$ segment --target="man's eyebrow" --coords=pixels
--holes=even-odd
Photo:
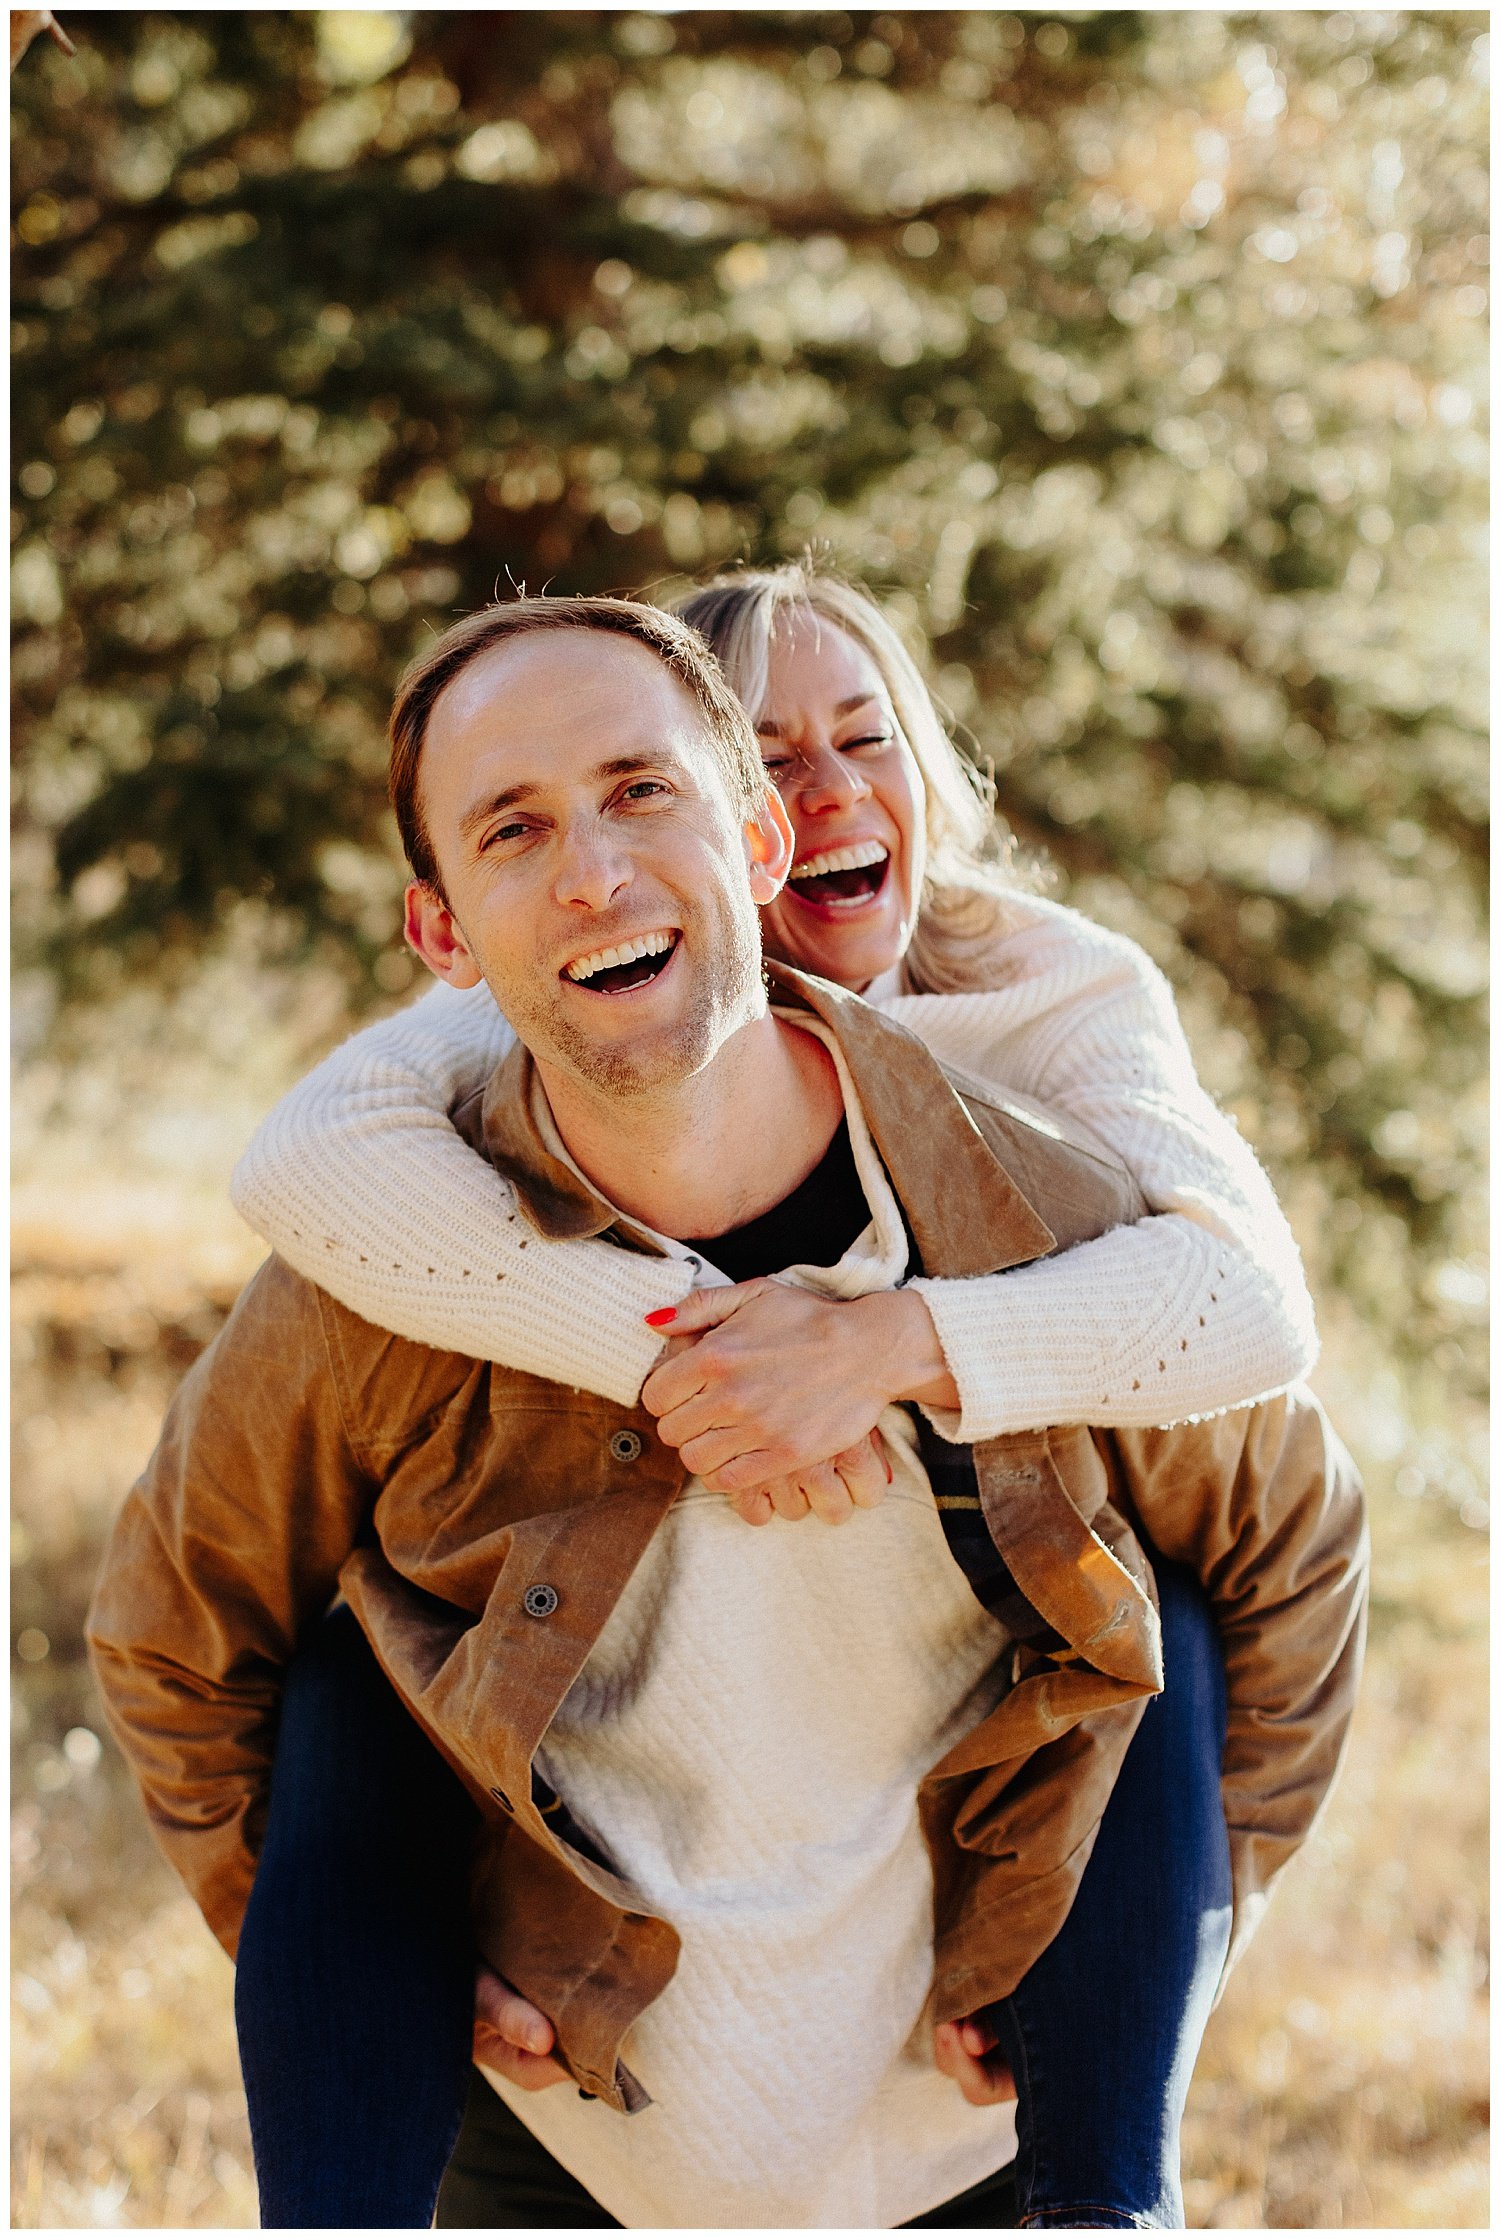
[[[659,767],[663,761],[673,759],[670,755],[638,753],[616,757],[597,766],[588,774],[593,778],[604,778],[631,774]]]
[[[467,840],[492,817],[535,797],[542,790],[536,783],[522,782],[490,795],[470,806],[459,819],[460,838]],[[630,754],[615,757],[594,767],[587,775],[590,781],[629,775],[661,766],[662,755]]]
[[[836,720],[849,713],[876,700],[879,695],[874,691],[853,695],[842,700],[834,707],[833,714]],[[784,726],[772,717],[756,721],[757,735],[774,738],[783,738],[785,734]]]
[[[539,789],[534,785],[523,783],[502,790],[471,805],[460,818],[459,828],[460,838],[467,839],[493,816],[532,797]]]

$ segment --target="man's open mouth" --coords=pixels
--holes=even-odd
[[[564,967],[563,977],[591,992],[620,993],[643,985],[657,978],[675,954],[682,935],[676,930],[647,933],[576,959]]]
[[[795,865],[788,882],[791,891],[804,900],[822,903],[857,903],[879,893],[889,871],[889,852],[881,842],[870,840],[808,856]]]

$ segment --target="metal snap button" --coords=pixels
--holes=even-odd
[[[555,1612],[559,1604],[559,1597],[555,1588],[547,1584],[534,1584],[526,1590],[523,1600],[523,1608],[528,1615],[534,1618],[546,1618]]]
[[[612,1436],[609,1442],[611,1454],[615,1460],[624,1463],[632,1462],[639,1457],[643,1449],[643,1440],[634,1430],[621,1429]]]

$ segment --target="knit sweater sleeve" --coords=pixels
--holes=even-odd
[[[353,1036],[297,1085],[260,1126],[235,1171],[231,1187],[237,1210],[289,1263],[363,1318],[400,1335],[582,1388],[630,1406],[661,1350],[644,1314],[681,1301],[692,1281],[687,1263],[646,1257],[594,1241],[558,1243],[540,1237],[519,1211],[511,1185],[471,1150],[449,1122],[451,1108],[486,1080],[515,1038],[485,986],[462,992],[439,985],[412,1007]]]
[[[1150,1217],[1026,1268],[958,1282],[917,1278],[962,1400],[958,1412],[932,1410],[933,1425],[946,1437],[968,1442],[1064,1422],[1121,1427],[1162,1425],[1252,1403],[1299,1381],[1317,1358],[1313,1309],[1290,1228],[1251,1149],[1199,1084],[1168,982],[1138,947],[1058,905],[1027,900],[1018,927],[996,946],[994,994],[893,999],[882,1006],[927,1041],[939,1057],[1028,1094],[1083,1126],[1129,1166],[1151,1207]]]

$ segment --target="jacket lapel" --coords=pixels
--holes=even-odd
[[[766,967],[778,1006],[812,1011],[834,1030],[858,1089],[867,1122],[917,1241],[925,1275],[959,1277],[996,1272],[1042,1257],[1055,1247],[1056,1237],[985,1140],[933,1056],[917,1037],[845,990],[782,966]]]

